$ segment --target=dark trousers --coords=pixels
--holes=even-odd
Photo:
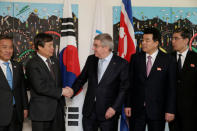
[[[113,117],[107,120],[101,121],[100,122],[97,118],[95,105],[94,108],[90,116],[88,117],[83,116],[82,122],[83,124],[83,130],[86,131],[98,131],[98,129],[99,127],[101,131],[117,131],[118,129],[118,117],[119,119],[118,115],[116,115]]]
[[[65,131],[65,126],[64,113],[63,108],[59,105],[61,104],[58,104],[56,114],[53,120],[51,121],[32,121],[32,131]]]
[[[22,122],[19,121],[17,115],[16,107],[13,108],[13,113],[11,121],[9,125],[5,126],[0,126],[0,131],[22,131]]]
[[[189,117],[185,117],[183,118],[178,115],[176,115],[175,118],[175,120],[169,123],[169,127],[170,131],[197,131],[197,125],[196,127],[197,122],[197,118],[191,116]]]
[[[148,131],[164,131],[165,129],[165,119],[159,120],[152,120],[148,118],[145,108],[144,108],[143,112],[138,114],[133,113],[132,116],[129,121],[130,129],[130,131],[145,131],[146,125],[148,126]]]

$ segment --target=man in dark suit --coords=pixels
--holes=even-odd
[[[175,92],[176,86],[175,82],[176,78],[176,62],[168,55],[162,52],[158,48],[158,46],[161,41],[161,36],[159,31],[155,28],[145,28],[144,32],[142,44],[142,52],[140,53],[134,54],[131,58],[129,73],[130,77],[130,91],[129,91],[125,110],[126,116],[130,117],[130,131],[145,131],[146,123],[148,126],[148,131],[164,131],[165,127],[165,121],[171,121],[174,119],[175,107],[175,97],[176,99]]]
[[[128,65],[127,61],[118,56],[117,56],[112,53],[113,45],[112,37],[108,34],[102,34],[95,37],[93,47],[94,55],[90,55],[87,59],[85,66],[79,76],[74,83],[72,87],[75,95],[83,85],[88,81],[88,86],[86,95],[83,107],[83,127],[84,131],[98,131],[98,127],[103,131],[117,131],[119,114],[121,113],[122,104],[124,103],[125,93],[128,88],[129,84],[128,79]]]
[[[64,106],[65,104],[64,97],[61,96],[65,93],[63,91],[61,82],[59,64],[58,60],[52,57],[54,52],[53,41],[53,37],[50,35],[43,33],[39,33],[41,34],[36,35],[34,39],[34,45],[37,52],[36,56],[30,60],[28,62],[26,66],[26,74],[29,82],[31,86],[30,87],[30,95],[31,95],[30,99],[29,112],[30,118],[32,121],[32,131],[63,131],[65,130],[64,119]]]
[[[23,120],[24,116],[26,118],[28,113],[27,109],[28,103],[27,96],[24,83],[24,75],[22,67],[20,64],[15,62],[11,60],[11,58],[13,54],[13,45],[12,38],[7,36],[0,36],[0,131],[22,131]]]
[[[189,50],[188,45],[190,38],[190,31],[184,28],[179,28],[174,31],[172,38],[172,45],[174,50],[176,51],[172,53],[172,54],[177,61],[177,81],[176,79],[177,85],[177,109],[175,117],[175,121],[169,123],[170,131],[197,131],[197,125],[196,127],[197,119],[197,103],[196,105],[197,97],[197,54]]]

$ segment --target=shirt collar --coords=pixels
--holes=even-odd
[[[148,56],[151,56],[151,58],[156,58],[157,55],[159,51],[158,49],[151,55],[148,55],[150,54],[146,53],[146,59]]]
[[[37,52],[37,54],[45,63],[46,61],[48,59]]]
[[[1,65],[6,62],[4,61],[0,59],[0,63]],[[10,59],[9,61],[7,61],[10,65],[11,63]]]
[[[189,49],[188,47],[184,52],[180,53],[181,52],[177,52],[177,55],[182,54],[183,57],[186,57],[187,53]]]
[[[98,60],[110,61],[113,55],[112,51],[108,56],[102,59],[100,59]]]

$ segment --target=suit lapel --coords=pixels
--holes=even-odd
[[[188,64],[190,63],[190,57],[191,51],[188,50],[185,60],[183,64],[182,71],[186,69]]]
[[[17,82],[17,67],[14,62],[10,62],[12,63],[12,67],[13,77],[13,90],[16,86]]]
[[[143,52],[141,58],[142,56],[141,61],[142,64],[138,66],[143,66],[142,69],[143,74],[145,78],[147,77],[146,68],[146,53]]]
[[[11,90],[11,89],[5,76],[1,67],[0,68],[0,76],[1,80],[0,83],[2,83],[3,87],[7,88],[7,89]]]
[[[96,80],[96,83],[98,83],[98,62],[99,58],[98,60],[97,56],[94,64],[96,64],[92,67],[94,67],[93,71],[97,73],[93,73],[96,75],[94,76]]]
[[[158,53],[152,67],[150,73],[148,77],[152,77],[151,76],[156,70],[156,69],[158,66],[161,60],[161,52],[159,50]]]
[[[37,55],[38,62],[39,62],[41,67],[45,69],[46,72],[48,72],[48,74],[52,77],[50,72],[47,66],[43,60],[38,56]]]
[[[99,84],[107,78],[109,77],[110,78],[108,75],[111,75],[113,71],[115,66],[116,66],[117,62],[116,64],[115,56],[113,54],[111,61],[110,61],[108,66],[103,75],[99,83]],[[98,76],[97,79],[98,81]],[[98,65],[98,62],[97,63]],[[97,67],[98,67],[98,66],[97,65]],[[97,68],[97,70],[98,70],[98,69]]]

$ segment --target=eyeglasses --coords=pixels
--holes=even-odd
[[[171,37],[173,38],[171,39],[176,41],[180,39],[184,39],[183,38],[177,37]]]

